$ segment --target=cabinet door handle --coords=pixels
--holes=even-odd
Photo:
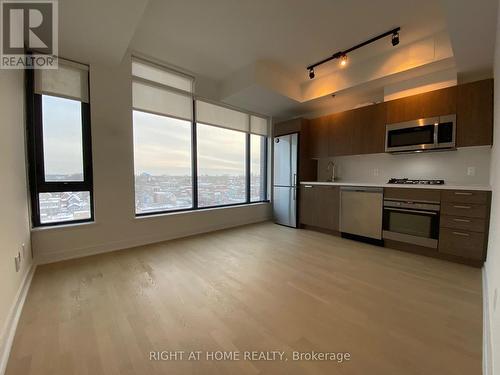
[[[304,188],[313,188],[313,186],[311,185],[304,185]]]
[[[460,209],[469,209],[473,208],[471,206],[459,205],[455,205],[452,207]]]
[[[456,222],[461,222],[470,223],[471,221],[472,220],[462,219],[461,219],[456,218],[452,220]]]
[[[455,192],[454,194],[456,195],[469,196],[473,195],[473,193],[469,192]]]
[[[469,237],[470,235],[471,234],[460,232],[452,232],[453,234],[458,236]]]

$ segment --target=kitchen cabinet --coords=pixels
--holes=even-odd
[[[406,97],[389,101],[386,104],[386,124],[415,120],[421,118],[431,117],[451,114],[455,114],[457,110],[457,86],[451,87]]]
[[[441,192],[441,212],[439,246],[439,252],[461,258],[481,262],[485,260],[486,255],[490,209],[491,192],[481,191],[459,191],[447,190]]]
[[[486,258],[487,247],[488,243],[491,196],[491,191],[467,190],[455,190],[428,188],[404,188],[396,187],[384,187],[384,199],[406,202],[426,202],[430,204],[440,204],[440,213],[439,224],[437,240],[437,249],[420,246],[415,243],[385,238],[384,243],[385,247],[416,253],[423,255],[475,266],[481,266]],[[339,185],[309,185],[301,184],[299,198],[300,202],[299,219],[301,225],[311,229],[326,230],[337,233],[340,231],[339,225],[341,193]],[[382,214],[382,203],[380,203],[380,214]],[[354,229],[360,226],[356,223]],[[366,208],[360,201],[355,204],[362,204]],[[361,210],[356,208],[355,212]],[[343,202],[342,207],[347,203]]]
[[[353,124],[353,137],[352,154],[366,154],[381,153],[385,151],[385,103],[376,104],[364,107],[355,110],[356,116],[356,120]]]
[[[465,84],[458,86],[457,107],[457,135],[456,139],[457,147],[488,145],[493,144],[493,79],[479,81]]]
[[[309,153],[311,158],[316,159],[325,158],[329,156],[328,150],[329,134],[329,128],[328,124],[330,120],[331,116],[325,116],[310,120],[309,125],[310,142],[309,149]]]
[[[300,191],[300,207],[299,216],[301,224],[331,231],[339,231],[339,188],[335,186],[307,185],[302,184]]]
[[[424,118],[453,114],[457,115],[456,143],[457,147],[491,145],[493,136],[493,80],[490,79],[437,90],[351,110],[324,116],[309,120],[309,128],[310,132],[307,146],[308,158],[317,159],[349,155],[380,153],[385,152],[385,125]]]
[[[330,157],[337,156],[349,155],[353,154],[353,148],[354,130],[356,126],[357,117],[355,110],[353,110],[333,114],[328,122],[329,131],[328,148],[328,153]]]

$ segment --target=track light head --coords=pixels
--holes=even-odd
[[[309,71],[309,77],[310,79],[314,79],[315,75],[314,68],[311,68]]]
[[[399,31],[398,31],[394,33],[393,33],[391,41],[393,46],[397,46],[398,45],[400,41],[399,36]]]
[[[343,54],[340,59],[340,65],[343,67],[347,65],[347,55],[345,54]]]

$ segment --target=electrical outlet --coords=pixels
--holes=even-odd
[[[21,265],[21,256],[19,251],[18,254],[14,259],[15,263],[15,268],[16,272],[19,272]]]
[[[467,170],[467,175],[470,176],[475,176],[476,174],[476,167],[468,167]]]
[[[493,303],[493,309],[494,313],[496,311],[497,301],[498,292],[498,288],[495,288],[494,292]]]

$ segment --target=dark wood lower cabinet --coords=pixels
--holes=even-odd
[[[484,233],[475,232],[441,227],[440,231],[439,252],[473,260],[483,260],[484,246],[485,242]]]
[[[315,212],[317,204],[316,203],[317,200],[316,195],[316,190],[318,190],[315,185],[301,185],[299,199],[300,199],[299,214],[299,220],[300,224],[311,226],[315,226]]]
[[[486,259],[491,199],[491,192],[485,191],[443,190],[439,189],[403,188],[384,188],[384,199],[436,202],[441,204],[441,210],[438,249],[424,247],[397,241],[385,240],[386,247],[480,267]],[[303,185],[300,190],[300,205],[299,214],[300,224],[309,228],[339,233],[340,195],[340,187],[325,185]]]
[[[307,185],[301,185],[300,196],[300,208],[299,212],[300,224],[330,231],[339,231],[339,188],[335,186]]]
[[[447,190],[441,192],[441,212],[439,246],[439,253],[451,255],[460,259],[483,262],[486,258],[491,196],[491,192],[483,191],[477,191]]]

